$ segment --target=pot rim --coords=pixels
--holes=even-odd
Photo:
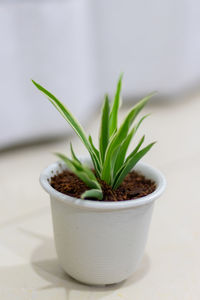
[[[55,171],[67,169],[67,167],[65,163],[61,161],[57,161],[49,166],[43,170],[40,176],[40,184],[49,195],[54,198],[60,201],[66,203],[64,204],[75,206],[84,209],[101,210],[105,211],[114,210],[118,210],[132,208],[147,205],[155,201],[162,194],[166,187],[166,183],[165,176],[157,169],[143,162],[138,162],[134,169],[142,173],[146,177],[155,181],[157,186],[154,192],[146,196],[137,199],[121,201],[117,202],[110,202],[89,200],[85,200],[69,196],[57,191],[50,185],[49,180],[55,172]]]

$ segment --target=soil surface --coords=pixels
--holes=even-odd
[[[156,188],[156,183],[146,178],[138,172],[132,171],[127,175],[122,183],[116,190],[112,190],[112,188],[104,182],[99,180],[102,187],[104,197],[103,198],[103,201],[121,201],[135,199],[145,196],[153,192]],[[66,170],[59,174],[51,178],[51,186],[58,191],[62,193],[73,197],[80,198],[82,193],[89,189],[82,180],[79,179],[76,175],[71,172]],[[90,199],[96,201],[102,201],[102,200]]]

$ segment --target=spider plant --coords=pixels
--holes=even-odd
[[[43,93],[47,96],[50,101],[71,126],[82,141],[89,153],[94,167],[95,172],[92,171],[91,168],[81,162],[76,156],[71,143],[70,142],[71,158],[69,158],[65,155],[60,153],[55,153],[59,158],[65,162],[69,169],[79,177],[79,178],[91,189],[82,194],[82,198],[92,198],[102,200],[103,198],[103,194],[99,180],[100,179],[104,181],[114,189],[117,189],[125,177],[142,157],[150,150],[154,143],[151,143],[141,149],[145,136],[141,138],[136,146],[128,156],[127,151],[131,141],[142,122],[148,115],[144,115],[137,123],[134,122],[137,116],[154,93],[149,94],[137,103],[129,112],[119,127],[118,126],[118,113],[121,100],[120,93],[121,95],[122,75],[121,75],[118,82],[114,99],[112,105],[111,104],[108,95],[105,95],[105,99],[102,108],[100,129],[99,138],[99,148],[95,147],[91,135],[87,136],[83,128],[77,120],[65,106],[51,93],[39,84],[32,80],[33,84]]]

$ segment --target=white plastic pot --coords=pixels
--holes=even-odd
[[[58,257],[61,265],[66,272],[72,277],[83,283],[96,285],[111,284],[122,281],[129,277],[135,270],[143,255],[147,238],[154,202],[163,192],[166,184],[164,176],[157,170],[144,163],[138,163],[135,169],[156,182],[157,187],[154,192],[146,196],[136,200],[130,200],[118,202],[107,202],[77,199],[63,194],[52,188],[49,182],[51,177],[60,172],[67,167],[62,163],[58,162],[51,165],[43,171],[40,177],[40,181],[43,188],[49,193],[51,200],[52,216],[53,222],[55,243]]]

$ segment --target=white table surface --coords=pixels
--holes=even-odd
[[[199,176],[200,166],[200,98],[198,94],[188,99],[181,101],[174,101],[157,105],[150,105],[146,111],[153,113],[139,131],[146,133],[147,141],[158,140],[157,144],[146,157],[145,161],[159,168],[165,173],[168,184],[165,194],[157,201],[153,215],[148,242],[143,260],[136,273],[126,281],[120,284],[107,287],[91,287],[77,283],[65,274],[58,263],[54,247],[50,206],[47,194],[43,191],[38,182],[39,172],[56,159],[51,152],[60,151],[68,151],[69,145],[64,141],[7,152],[0,156],[0,204],[0,300],[11,300],[47,300],[80,300],[121,300],[163,300],[167,299],[190,300],[200,300],[200,197]],[[78,139],[74,137],[73,142],[77,153],[82,155],[86,153]],[[92,120],[89,126],[90,131],[93,135],[97,120]]]

